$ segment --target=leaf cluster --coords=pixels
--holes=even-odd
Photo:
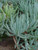
[[[37,50],[38,47],[38,1],[37,0],[10,0],[11,1],[7,0],[6,5],[5,3],[4,0],[3,1],[1,1],[1,5],[0,6],[2,5],[3,6],[3,8],[0,8],[1,11],[0,11],[0,34],[3,34],[5,32],[6,35],[8,35],[8,36],[15,36],[16,39],[17,45],[19,47],[19,50],[25,50],[26,49],[26,50]],[[10,2],[11,4],[9,5]],[[3,2],[3,5],[2,5]],[[1,12],[3,12],[1,13]],[[5,1],[6,1],[6,0]],[[5,4],[5,5],[4,4]],[[2,14],[2,15],[1,15]],[[16,46],[15,47],[16,47]]]

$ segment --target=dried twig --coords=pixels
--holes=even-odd
[[[19,46],[18,48],[14,35],[13,37],[14,43],[15,43],[18,50],[19,50]]]

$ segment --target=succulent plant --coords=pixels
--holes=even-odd
[[[38,7],[35,7],[38,6],[37,0],[12,0],[11,2],[13,3],[10,5],[8,3],[6,5],[4,5],[3,13],[6,15],[6,17],[8,17],[6,21],[2,20],[5,21],[3,22],[4,24],[3,28],[2,28],[4,31],[7,31],[5,33],[7,35],[14,38],[13,39],[16,45],[14,46],[17,47],[17,50],[37,50],[38,47]],[[16,3],[16,5],[13,5],[14,3]],[[13,7],[16,6],[16,8]],[[0,16],[3,16],[3,15],[0,15]],[[9,2],[8,0],[7,2]],[[0,18],[1,20],[2,18]],[[18,9],[17,9],[18,6]],[[10,16],[10,19],[9,19]],[[20,1],[18,2],[18,1]],[[16,5],[17,5],[17,6]],[[17,10],[17,11],[16,10]]]

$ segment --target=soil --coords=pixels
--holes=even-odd
[[[4,37],[0,43],[0,50],[15,50],[14,47],[14,41],[12,39],[8,38],[4,39]]]

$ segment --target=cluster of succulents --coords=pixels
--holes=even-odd
[[[0,9],[0,34],[4,34],[4,33],[9,36],[12,37],[13,37],[14,41],[16,45],[15,47],[17,47],[17,50],[36,50],[38,47],[38,4],[37,0],[11,0],[10,3],[12,4],[8,4],[9,2],[8,0],[5,5],[5,3],[3,3],[4,1],[5,1],[7,0],[4,0],[3,2],[2,1],[0,2],[2,3],[4,4],[2,5],[1,3],[1,5],[2,7]]]

